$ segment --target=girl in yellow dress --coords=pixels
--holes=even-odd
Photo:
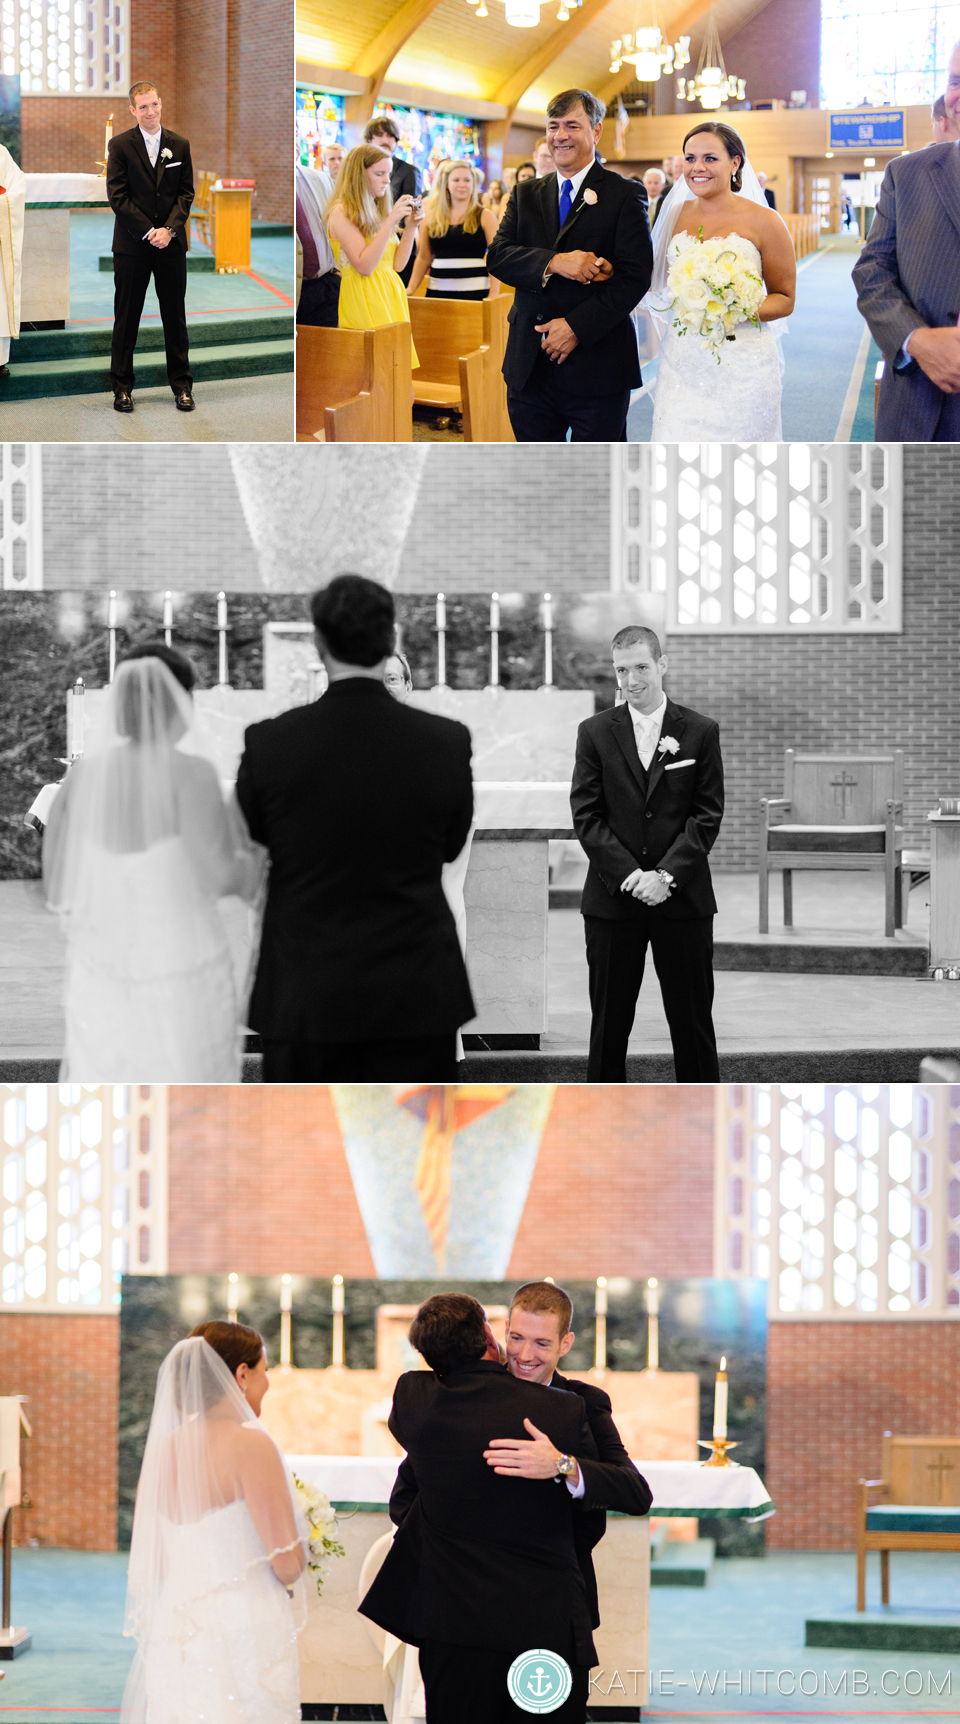
[[[393,204],[390,191],[391,157],[374,145],[364,144],[350,151],[344,158],[327,211],[327,228],[335,258],[342,273],[339,301],[339,327],[356,329],[375,328],[410,320],[405,288],[397,272],[405,266],[411,254],[423,212],[418,200],[405,193]],[[420,364],[411,345],[411,362],[415,369]],[[398,238],[397,229],[406,216],[406,226]]]

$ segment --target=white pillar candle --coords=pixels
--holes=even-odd
[[[227,645],[226,636],[228,623],[227,614],[227,602],[224,592],[219,592],[217,598],[218,659],[218,683],[222,686],[227,685]]]
[[[436,603],[436,620],[438,660],[437,667],[437,685],[443,687],[446,683],[446,659],[445,648],[446,614],[445,599],[443,593],[438,593]]]
[[[332,1363],[334,1367],[342,1367],[344,1363],[344,1319],[343,1315],[345,1306],[343,1277],[338,1275],[333,1278],[332,1285],[333,1334],[332,1347]]]
[[[438,632],[443,632],[446,628],[446,618],[445,597],[443,593],[438,593],[436,601],[436,627]]]
[[[648,1316],[648,1347],[647,1370],[654,1371],[659,1369],[658,1314],[659,1308],[659,1293],[657,1278],[650,1278],[647,1283],[646,1297]]]
[[[228,1277],[228,1322],[234,1323],[238,1322],[237,1305],[237,1288],[239,1277],[237,1273],[231,1272]]]
[[[78,677],[71,691],[68,707],[68,743],[67,750],[68,758],[73,759],[82,757],[84,749],[84,695],[85,691],[83,679]]]
[[[726,1440],[727,1434],[728,1381],[726,1370],[726,1358],[723,1357],[716,1377],[713,1428],[713,1440]]]
[[[495,593],[491,594],[490,610],[490,687],[498,687],[499,679],[499,639],[500,617],[499,595]]]
[[[292,1278],[289,1274],[281,1277],[280,1304],[281,1319],[280,1342],[280,1366],[289,1367],[292,1361],[291,1336],[292,1288]]]
[[[105,129],[104,162],[106,163],[108,156],[109,146],[112,139],[113,127],[113,114],[111,113],[108,118]]]
[[[172,622],[173,618],[172,593],[168,591],[164,593],[163,608],[163,626],[166,645],[171,646]]]
[[[602,1371],[606,1369],[607,1338],[606,1333],[607,1307],[607,1283],[605,1277],[599,1277],[596,1282],[595,1305],[595,1369]]]
[[[547,592],[543,598],[544,658],[544,687],[551,687],[553,683],[552,644],[553,620],[553,613],[551,595]]]
[[[108,682],[112,684],[115,675],[116,657],[117,598],[117,592],[111,589],[108,600],[108,653],[109,657],[108,670]]]

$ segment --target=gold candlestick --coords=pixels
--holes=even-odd
[[[740,1464],[728,1459],[728,1451],[740,1443],[722,1439],[698,1439],[698,1446],[706,1447],[712,1451],[709,1459],[700,1463],[704,1467],[725,1467],[736,1466]]]

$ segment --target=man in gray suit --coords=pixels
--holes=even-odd
[[[877,440],[960,442],[960,142],[946,142],[895,159],[887,166],[873,224],[853,273],[860,310],[887,362],[880,390],[875,429]],[[960,113],[960,43],[950,58],[945,104],[950,116]]]

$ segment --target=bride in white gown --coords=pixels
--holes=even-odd
[[[119,665],[110,690],[105,724],[99,726],[90,752],[70,770],[54,801],[44,843],[44,878],[48,904],[62,915],[68,942],[65,990],[66,1037],[61,1073],[63,1080],[238,1081],[241,1074],[242,1011],[226,929],[217,902],[230,894],[254,901],[265,873],[265,853],[251,842],[237,807],[226,802],[212,762],[188,750],[193,719],[192,665],[160,642],[136,650]]]
[[[653,230],[654,260],[651,287],[641,306],[650,314],[660,337],[652,432],[653,442],[746,441],[772,442],[781,441],[781,356],[773,325],[793,311],[797,265],[791,236],[780,216],[768,206],[738,133],[721,121],[705,121],[688,133],[683,146],[684,171],[663,205]],[[767,293],[759,308],[760,329],[745,320],[722,346],[720,362],[691,328],[681,334],[674,326],[667,285],[668,270],[683,250],[708,239],[738,236],[753,254]]]
[[[175,1346],[161,1366],[139,1481],[132,1535],[124,1632],[139,1643],[122,1698],[122,1724],[300,1724],[300,1693],[297,1636],[306,1619],[304,1583],[309,1537],[282,1454],[257,1417],[269,1381],[261,1336],[243,1324],[208,1323]]]

